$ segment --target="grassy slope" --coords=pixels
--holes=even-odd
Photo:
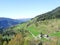
[[[50,42],[50,40],[48,41],[48,43],[52,43],[50,45],[55,45],[55,43],[57,43],[57,41],[60,42],[59,40],[60,40],[60,10],[59,10],[60,8],[58,10],[56,9],[56,11],[52,11],[53,12],[45,13],[45,14],[40,15],[30,20],[30,21],[22,24],[19,24],[13,27],[10,27],[10,28],[6,29],[6,31],[5,32],[9,31],[9,32],[12,31],[16,33],[19,33],[22,32],[22,34],[24,34],[24,35],[26,34],[27,35],[27,38],[29,37],[30,38],[33,39],[32,37],[34,37],[29,33],[29,31],[36,36],[42,32],[43,34],[48,34],[50,37],[53,37],[51,38],[51,42]],[[44,38],[42,39],[44,41],[44,43],[47,43],[47,41]],[[25,32],[25,31],[28,31],[28,33]],[[26,44],[26,40],[25,40],[25,43],[24,44]],[[25,39],[27,39],[25,38]]]
[[[30,24],[27,28],[27,24],[30,22],[25,23],[20,25],[20,24],[14,27],[9,29],[10,30],[14,30],[15,32],[19,32],[21,30],[26,30],[31,32],[35,35],[37,35],[41,33],[42,32],[44,34],[50,34],[48,35],[53,34],[54,34],[54,33],[59,31],[60,29],[60,19],[50,19],[52,20],[47,20],[41,21],[37,23],[37,25],[36,27],[36,23],[34,23]]]
[[[44,34],[49,34],[49,35],[53,33],[58,32],[60,29],[60,7],[57,8],[49,12],[45,13],[41,15],[39,15],[32,19],[28,22],[22,24],[18,24],[18,25],[7,29],[7,30],[11,30],[12,32],[12,30],[17,33],[21,31],[19,30],[26,30],[31,32],[35,35],[37,35],[42,32]]]
[[[28,29],[29,30],[35,35],[37,35],[42,32],[43,34],[47,34],[51,35],[49,34],[54,33],[60,30],[59,27],[60,29],[60,19],[54,19],[50,20],[46,20],[41,22],[43,23],[39,22],[38,21],[38,25],[37,27],[34,23],[29,26]]]

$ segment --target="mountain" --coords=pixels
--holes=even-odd
[[[39,15],[34,18],[33,17],[30,21],[20,24],[17,25],[9,28],[6,30],[11,30],[9,29],[14,30],[17,32],[20,30],[27,30],[31,31],[34,35],[36,35],[42,32],[46,34],[51,34],[51,33],[55,32],[60,31],[60,25],[59,27],[60,23],[60,7],[59,7],[55,9],[46,13]],[[48,33],[48,32],[49,32],[50,33]]]
[[[30,20],[30,18],[28,19],[29,18],[25,19],[13,19],[0,17],[0,30],[5,29],[3,28],[8,28],[8,27],[16,25],[20,23],[26,22],[26,21]]]
[[[55,9],[46,13],[36,16],[37,20],[37,21],[49,19],[60,18],[60,7],[59,7]]]
[[[53,10],[43,14],[37,16],[33,18],[29,21],[21,24],[19,24],[15,26],[10,27],[5,30],[4,31],[2,35],[3,35],[4,39],[6,39],[10,42],[8,44],[8,45],[12,45],[16,44],[21,45],[60,45],[60,7],[57,7],[57,8]],[[12,40],[9,41],[9,40],[10,38]],[[13,36],[14,34],[14,38]],[[7,38],[6,37],[7,35]],[[14,42],[15,42],[15,43],[14,44]],[[21,43],[18,43],[19,42]],[[24,43],[23,44],[23,42],[24,42]]]

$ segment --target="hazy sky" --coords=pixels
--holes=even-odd
[[[49,11],[59,6],[60,6],[60,0],[0,0],[0,17],[5,17],[18,19],[16,18],[29,18],[34,17],[38,15]]]

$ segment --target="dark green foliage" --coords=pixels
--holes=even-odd
[[[43,45],[41,41],[38,45]]]
[[[56,8],[56,9],[46,13],[41,15],[37,16],[37,21],[42,21],[50,19],[60,18],[60,7]]]
[[[16,33],[15,32],[10,30],[11,31],[7,31],[3,33],[3,37],[5,35],[9,35],[7,36],[12,35],[16,35]]]
[[[3,37],[0,33],[0,45],[3,45],[3,38],[2,40]]]

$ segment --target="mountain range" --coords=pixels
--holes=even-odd
[[[30,20],[30,18],[24,19],[14,19],[8,18],[0,17],[0,30],[13,26],[19,24]]]

